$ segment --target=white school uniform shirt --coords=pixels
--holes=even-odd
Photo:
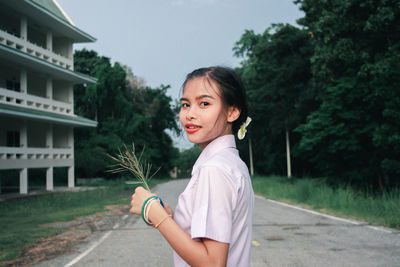
[[[233,135],[224,135],[210,142],[202,152],[194,165],[191,178],[185,190],[179,197],[174,217],[177,224],[195,240],[206,238],[229,244],[227,266],[237,266],[241,267],[250,266],[250,259],[253,213],[254,203],[254,195],[247,166],[240,158]],[[176,267],[190,266],[174,251],[174,263]]]

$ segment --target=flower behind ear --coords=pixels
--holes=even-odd
[[[238,139],[241,140],[244,138],[247,131],[246,129],[248,125],[249,125],[252,120],[250,117],[247,117],[246,121],[241,125],[239,130],[238,131]]]

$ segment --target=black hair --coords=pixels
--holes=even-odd
[[[218,85],[220,93],[221,98],[223,102],[226,106],[234,106],[240,110],[240,115],[237,120],[232,123],[232,129],[233,133],[237,132],[242,124],[246,121],[248,114],[246,99],[246,95],[244,86],[240,77],[232,68],[219,66],[211,66],[213,67],[200,68],[193,71],[187,75],[185,80],[182,86],[183,91],[187,82],[195,78],[205,77],[206,79],[210,79]]]

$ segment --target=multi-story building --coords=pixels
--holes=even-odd
[[[54,168],[61,167],[68,167],[68,187],[74,187],[74,140],[73,129],[80,126],[97,127],[98,122],[74,115],[74,107],[73,84],[95,83],[96,79],[74,71],[73,52],[73,43],[94,42],[95,38],[79,29],[74,25],[55,0],[0,0],[0,170],[19,169],[19,192],[25,195],[28,191],[28,169],[35,168],[46,168],[46,190],[53,190],[53,176]]]

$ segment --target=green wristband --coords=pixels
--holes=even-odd
[[[145,218],[144,216],[145,208],[148,202],[152,199],[159,198],[156,196],[152,196],[150,197],[144,201],[143,206],[142,204],[141,215],[143,220],[146,224],[151,225]]]

